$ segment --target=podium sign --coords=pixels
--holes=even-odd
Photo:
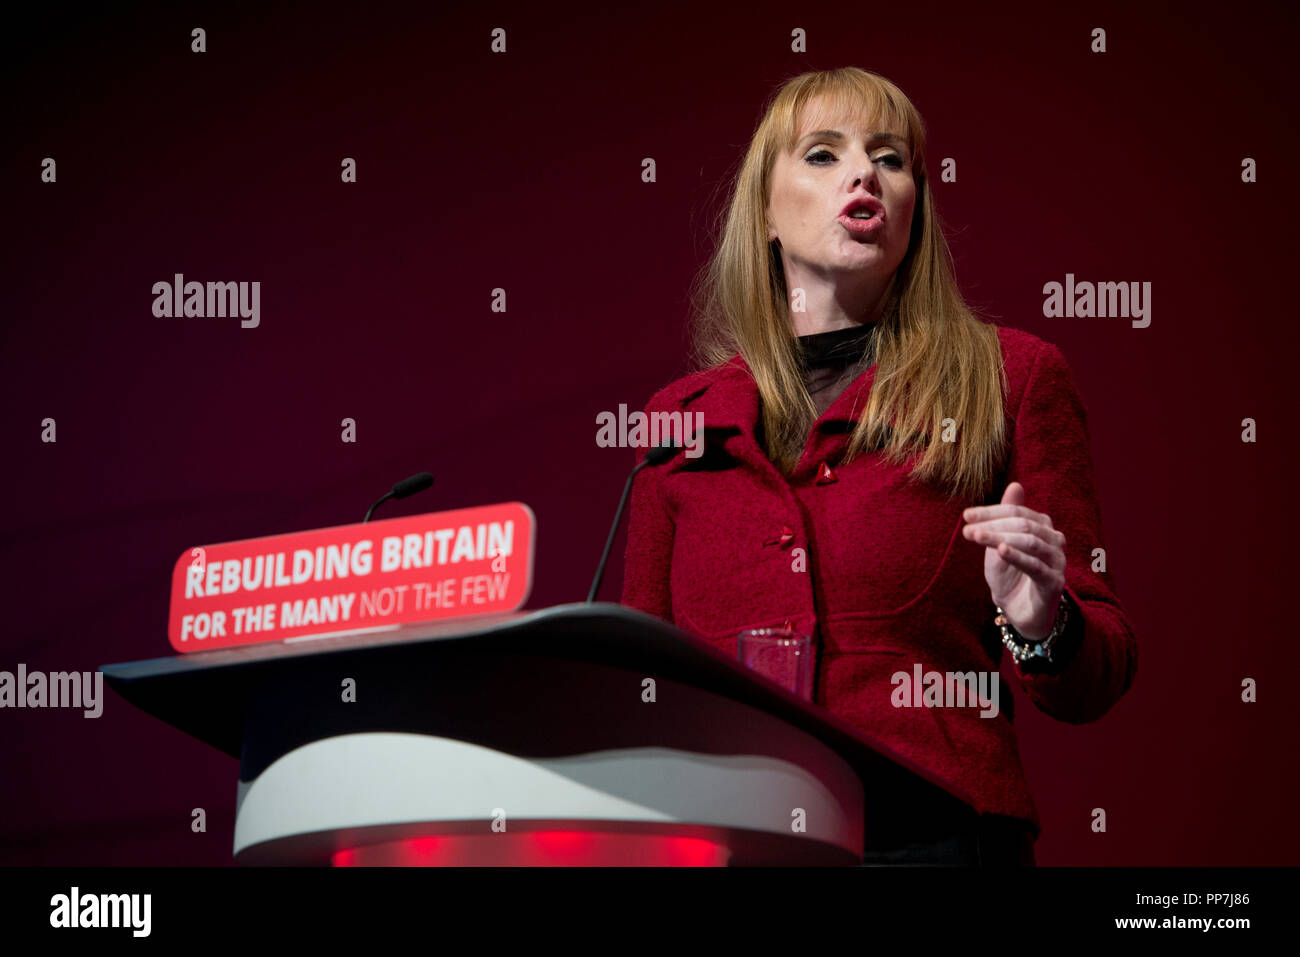
[[[532,586],[536,518],[527,504],[511,502],[238,541],[194,548],[181,555],[173,569],[168,634],[171,646],[182,653],[301,637],[385,629],[409,623],[515,611],[524,605]]]

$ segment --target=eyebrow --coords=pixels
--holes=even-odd
[[[837,130],[826,129],[807,134],[798,142],[802,143],[807,140],[815,138],[833,140],[839,142],[845,139],[844,134]],[[896,143],[905,148],[907,144],[903,138],[895,134],[887,132],[875,132],[868,137],[868,142],[888,141]]]

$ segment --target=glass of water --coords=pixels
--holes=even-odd
[[[811,700],[814,671],[813,650],[811,637],[784,626],[745,630],[738,634],[738,655],[741,663],[806,700]]]

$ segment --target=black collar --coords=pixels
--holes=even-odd
[[[868,350],[875,324],[866,323],[841,329],[797,337],[797,342],[807,368],[821,368],[847,365],[861,359]]]

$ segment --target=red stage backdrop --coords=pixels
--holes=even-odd
[[[686,289],[711,248],[714,216],[768,94],[794,73],[853,64],[891,78],[918,104],[930,130],[929,173],[964,293],[985,319],[1028,330],[1062,348],[1087,403],[1110,568],[1138,634],[1140,665],[1132,692],[1099,723],[1070,727],[1017,702],[1017,729],[1045,831],[1037,849],[1040,864],[1296,864],[1293,588],[1287,484],[1294,474],[1294,228],[1297,218],[1293,4],[1266,1],[1237,16],[1210,2],[1139,4],[1106,1],[1062,4],[554,4],[269,6],[158,4],[9,22],[3,40],[5,282],[0,289],[0,416],[7,511],[0,537],[5,603],[0,670],[91,671],[102,664],[166,655],[170,573],[188,547],[353,523],[395,480],[429,469],[435,488],[382,509],[380,517],[524,501],[537,515],[536,581],[527,608],[583,599],[634,452],[598,443],[599,416],[635,408],[686,368]],[[67,709],[0,710],[0,864],[230,864],[236,764],[105,692],[98,719]],[[1149,321],[1045,315],[1045,285],[1132,282],[1149,291]],[[221,284],[211,315],[185,315],[187,282]],[[618,538],[602,598],[618,600],[623,539]],[[189,829],[194,807],[209,809],[206,833]],[[1107,832],[1090,828],[1095,807],[1107,809]],[[1242,702],[1246,680],[1257,681],[1258,702]]]

